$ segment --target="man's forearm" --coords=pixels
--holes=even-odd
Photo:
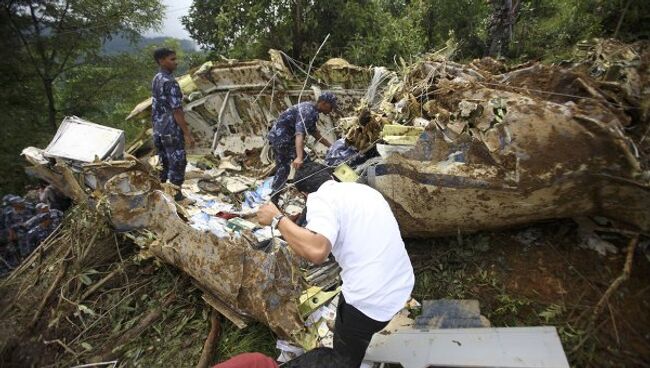
[[[185,119],[184,111],[180,108],[175,110],[174,109],[173,115],[177,125],[178,125],[186,136],[191,134],[187,123]]]
[[[323,263],[329,254],[331,247],[328,240],[323,236],[310,231],[297,225],[285,216],[278,225],[279,230],[285,240],[294,252],[300,256],[316,264]]]
[[[302,134],[296,134],[295,139],[296,158],[297,158],[301,160],[304,158],[304,135]]]
[[[317,142],[319,142],[329,148],[330,146],[331,148],[331,143],[326,139],[324,138],[320,132],[319,130],[314,136],[316,138]]]

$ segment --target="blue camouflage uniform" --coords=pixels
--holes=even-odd
[[[182,107],[182,93],[179,85],[170,72],[161,69],[159,73],[153,78],[152,85],[152,108],[153,140],[163,167],[160,177],[162,182],[169,181],[174,184],[180,186],[184,181],[185,170],[187,163],[184,142],[184,135],[181,129],[176,122],[172,111]]]
[[[54,230],[60,225],[63,219],[64,215],[65,214],[61,211],[56,209],[50,209],[49,212],[50,217],[52,220],[51,228]]]
[[[9,231],[15,233],[15,239],[7,245],[3,253],[3,257],[12,267],[18,264],[19,251],[16,247],[20,248],[21,241],[24,241],[27,233],[26,223],[34,216],[34,209],[30,204],[20,197],[16,196],[9,201],[11,205],[22,204],[25,206],[21,211],[13,207],[8,207],[5,212],[4,218],[5,224],[5,228]]]
[[[25,236],[21,238],[18,244],[19,253],[21,258],[26,258],[42,241],[46,239],[53,230],[51,224],[48,226],[43,226],[43,222],[50,217],[50,213],[41,213],[32,217],[30,220],[26,222],[25,227],[28,229]]]
[[[328,166],[336,166],[344,162],[354,156],[358,154],[358,152],[353,146],[349,145],[345,142],[345,138],[342,138],[335,141],[329,149],[326,154],[325,161]],[[356,158],[352,158],[350,165],[354,165],[353,161],[356,161]]]
[[[280,190],[285,184],[289,174],[292,161],[296,158],[295,135],[300,134],[306,135],[306,133],[313,134],[318,131],[316,126],[319,117],[319,113],[314,102],[304,102],[293,106],[286,110],[280,115],[271,129],[268,136],[269,142],[274,152],[276,164],[276,171],[272,186],[273,192]]]

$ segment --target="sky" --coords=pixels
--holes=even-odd
[[[145,33],[145,36],[149,37],[154,36],[165,36],[183,39],[191,39],[188,33],[181,24],[180,17],[188,14],[189,8],[192,4],[192,0],[163,0],[162,2],[167,8],[164,21],[160,30],[158,31],[150,31]]]

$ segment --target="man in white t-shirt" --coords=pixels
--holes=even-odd
[[[287,218],[271,203],[261,207],[258,213],[259,223],[265,225],[270,224],[278,229],[291,248],[300,256],[316,264],[323,263],[331,252],[341,267],[342,291],[335,324],[334,349],[342,358],[348,359],[350,366],[356,367],[360,365],[373,334],[383,329],[396,313],[403,308],[410,296],[414,283],[413,270],[401,236],[397,222],[388,204],[380,193],[366,185],[333,181],[329,168],[312,162],[298,171],[294,180],[296,189],[307,194],[307,228],[300,227]]]

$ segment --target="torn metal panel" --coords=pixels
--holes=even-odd
[[[314,72],[314,77],[320,80],[329,87],[336,86],[347,89],[358,89],[362,86],[367,86],[372,76],[371,75],[372,72],[370,68],[366,68],[351,64],[347,60],[340,58],[333,58],[324,63],[321,67]]]
[[[365,360],[380,362],[401,364],[404,368],[449,367],[502,367],[525,368],[569,368],[568,362],[555,327],[515,327],[511,328],[478,328],[419,330],[407,329],[385,334],[379,333],[374,335],[366,353]]]
[[[622,110],[606,101],[556,95],[554,91],[567,84],[577,83],[578,75],[558,69],[530,67],[505,73],[496,77],[485,70],[475,70],[465,65],[443,61],[424,61],[411,67],[397,93],[387,89],[384,99],[391,108],[381,108],[358,116],[356,124],[348,128],[347,140],[358,148],[382,141],[388,143],[377,149],[386,161],[368,171],[368,183],[380,191],[390,202],[405,236],[429,236],[494,229],[548,219],[594,214],[606,214],[644,229],[650,228],[647,212],[650,185],[635,181],[641,172],[640,164],[623,129],[629,119]],[[387,137],[380,133],[393,121],[403,121],[405,131],[418,121],[410,105],[423,107],[417,114],[430,121],[411,149],[403,143],[416,137]],[[546,98],[530,84],[531,90],[510,89],[536,77],[548,82],[542,87],[550,89],[552,97]],[[640,200],[641,205],[624,208],[613,203],[626,203],[631,197]],[[583,86],[596,86],[595,82],[587,79],[581,86],[583,95],[589,93]]]
[[[299,276],[295,260],[286,247],[280,247],[269,253],[255,250],[243,238],[223,240],[210,233],[201,232],[192,228],[177,215],[174,202],[161,191],[153,189],[158,185],[148,174],[138,171],[128,171],[112,178],[105,185],[112,221],[116,229],[123,231],[139,229],[146,229],[156,235],[157,240],[149,246],[149,250],[164,261],[177,267],[194,278],[207,290],[238,313],[250,317],[267,325],[276,333],[286,339],[303,332],[303,323],[298,312],[298,300],[300,293]]]
[[[72,199],[75,203],[82,203],[87,202],[88,196],[70,168],[66,164],[47,165],[40,165],[30,166],[25,169],[28,176],[37,177],[51,184],[67,197]]]
[[[92,123],[75,116],[71,116],[64,119],[54,137],[48,146],[43,152],[43,156],[50,158],[55,158],[79,162],[92,162],[96,160],[118,159],[122,158],[124,154],[125,140],[124,131]]]

